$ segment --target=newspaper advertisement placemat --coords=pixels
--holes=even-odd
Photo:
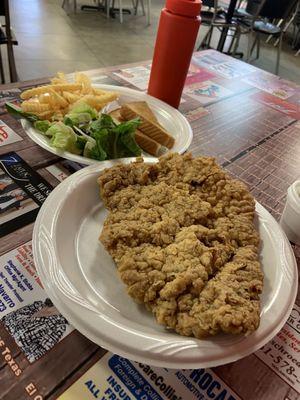
[[[52,189],[51,185],[36,172],[15,152],[0,155],[0,233],[0,237],[29,223],[34,221],[40,207],[43,203]]]

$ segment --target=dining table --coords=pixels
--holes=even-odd
[[[43,149],[30,139],[19,121],[6,112],[6,101],[19,104],[21,91],[50,82],[48,77],[3,85],[0,89],[0,321],[0,399],[11,400],[71,399],[76,400],[102,399],[181,400],[205,399],[226,400],[300,400],[300,301],[299,292],[288,320],[277,335],[261,349],[235,362],[213,368],[202,368],[200,364],[198,370],[174,370],[151,367],[152,372],[166,382],[173,389],[163,394],[146,373],[151,368],[106,351],[82,335],[56,310],[43,287],[35,268],[31,244],[34,222],[43,203],[54,188],[70,175],[85,166],[61,158]],[[214,50],[193,53],[180,104],[179,111],[188,119],[193,131],[193,139],[188,151],[195,156],[210,155],[230,174],[245,183],[257,201],[263,205],[279,223],[283,211],[289,186],[300,177],[300,85],[286,80]],[[122,86],[146,92],[151,68],[151,61],[84,71],[95,84]],[[42,311],[47,308],[53,319],[53,334],[43,350],[28,343],[33,341],[31,316],[45,317]],[[145,386],[154,388],[145,392],[132,392],[129,384],[132,373],[143,377]],[[300,245],[291,244],[298,266],[300,265]]]

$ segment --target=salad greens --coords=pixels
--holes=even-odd
[[[82,124],[86,124],[90,122],[91,120],[96,119],[98,115],[97,111],[85,103],[84,102],[80,102],[71,109],[69,113],[65,115],[64,119],[64,123],[72,127],[73,126],[78,126]]]
[[[90,114],[91,118],[93,119],[97,118],[98,114],[98,112],[93,108],[89,105],[83,101],[80,102],[75,104],[71,109],[71,113],[73,114],[77,114],[86,113]]]
[[[51,124],[48,120],[39,120],[37,121],[33,123],[35,124],[33,124],[35,128],[43,133],[47,133],[45,132],[50,128]]]
[[[81,154],[80,148],[81,146],[77,144],[77,139],[78,135],[76,135],[72,128],[66,125],[62,122],[58,122],[52,125],[45,133],[46,136],[51,137],[51,141],[50,142],[52,146],[65,151],[68,151],[75,154]]]
[[[141,155],[141,150],[135,140],[135,132],[140,122],[138,118],[118,124],[113,119],[110,115],[104,114],[98,115],[98,112],[87,104],[81,102],[73,107],[65,116],[63,121],[56,122],[52,122],[45,120],[40,120],[33,114],[24,113],[21,109],[10,103],[6,103],[7,110],[13,115],[19,118],[25,118],[29,120],[40,133],[46,136],[50,139],[50,145],[56,148],[86,157],[101,161],[111,159]]]
[[[132,155],[136,156],[141,154],[141,150],[135,141],[134,137],[135,131],[139,124],[139,119],[134,119],[117,125],[110,116],[103,113],[99,119],[91,123],[88,129],[92,138],[94,138],[96,142],[96,146],[92,147],[89,153],[89,157],[99,160],[111,159],[132,156]]]

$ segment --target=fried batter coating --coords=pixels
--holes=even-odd
[[[140,159],[133,163],[125,165],[118,165],[103,171],[98,180],[101,196],[109,212],[99,239],[116,262],[120,277],[127,287],[128,294],[137,302],[145,305],[147,309],[152,311],[158,323],[183,335],[201,338],[221,332],[237,334],[248,334],[259,327],[260,311],[259,295],[262,291],[263,277],[258,259],[259,236],[254,227],[255,202],[243,183],[234,180],[209,157],[194,158],[190,155],[170,154],[161,158],[157,164],[146,164]]]

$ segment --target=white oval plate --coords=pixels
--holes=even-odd
[[[121,162],[128,163],[133,159],[107,161],[82,169],[65,180],[51,193],[42,207],[35,224],[33,235],[33,250],[36,267],[45,289],[56,306],[75,328],[94,342],[113,352],[133,360],[142,362],[155,366],[186,369],[202,367],[211,367],[235,361],[257,350],[270,340],[281,328],[290,314],[297,291],[297,267],[293,252],[286,237],[277,223],[264,207],[257,203],[258,226],[262,241],[261,250],[261,260],[265,279],[263,293],[261,297],[261,322],[258,330],[248,336],[220,335],[206,340],[184,337],[165,329],[156,323],[152,314],[134,302],[127,294],[124,285],[118,277],[115,264],[98,239],[107,212],[99,197],[99,190],[96,180],[101,170]],[[155,162],[151,159],[144,159],[148,162]]]
[[[115,91],[121,94],[117,103],[122,104],[133,101],[146,101],[153,111],[159,122],[175,139],[175,143],[171,151],[181,154],[187,150],[191,143],[193,136],[192,128],[187,120],[178,110],[159,100],[145,93],[125,87],[109,85],[93,84],[94,87],[109,91]],[[23,128],[29,137],[37,144],[46,150],[60,157],[80,163],[80,164],[89,165],[101,162],[65,151],[62,151],[50,145],[50,139],[38,132],[29,121],[22,119],[21,122]]]

